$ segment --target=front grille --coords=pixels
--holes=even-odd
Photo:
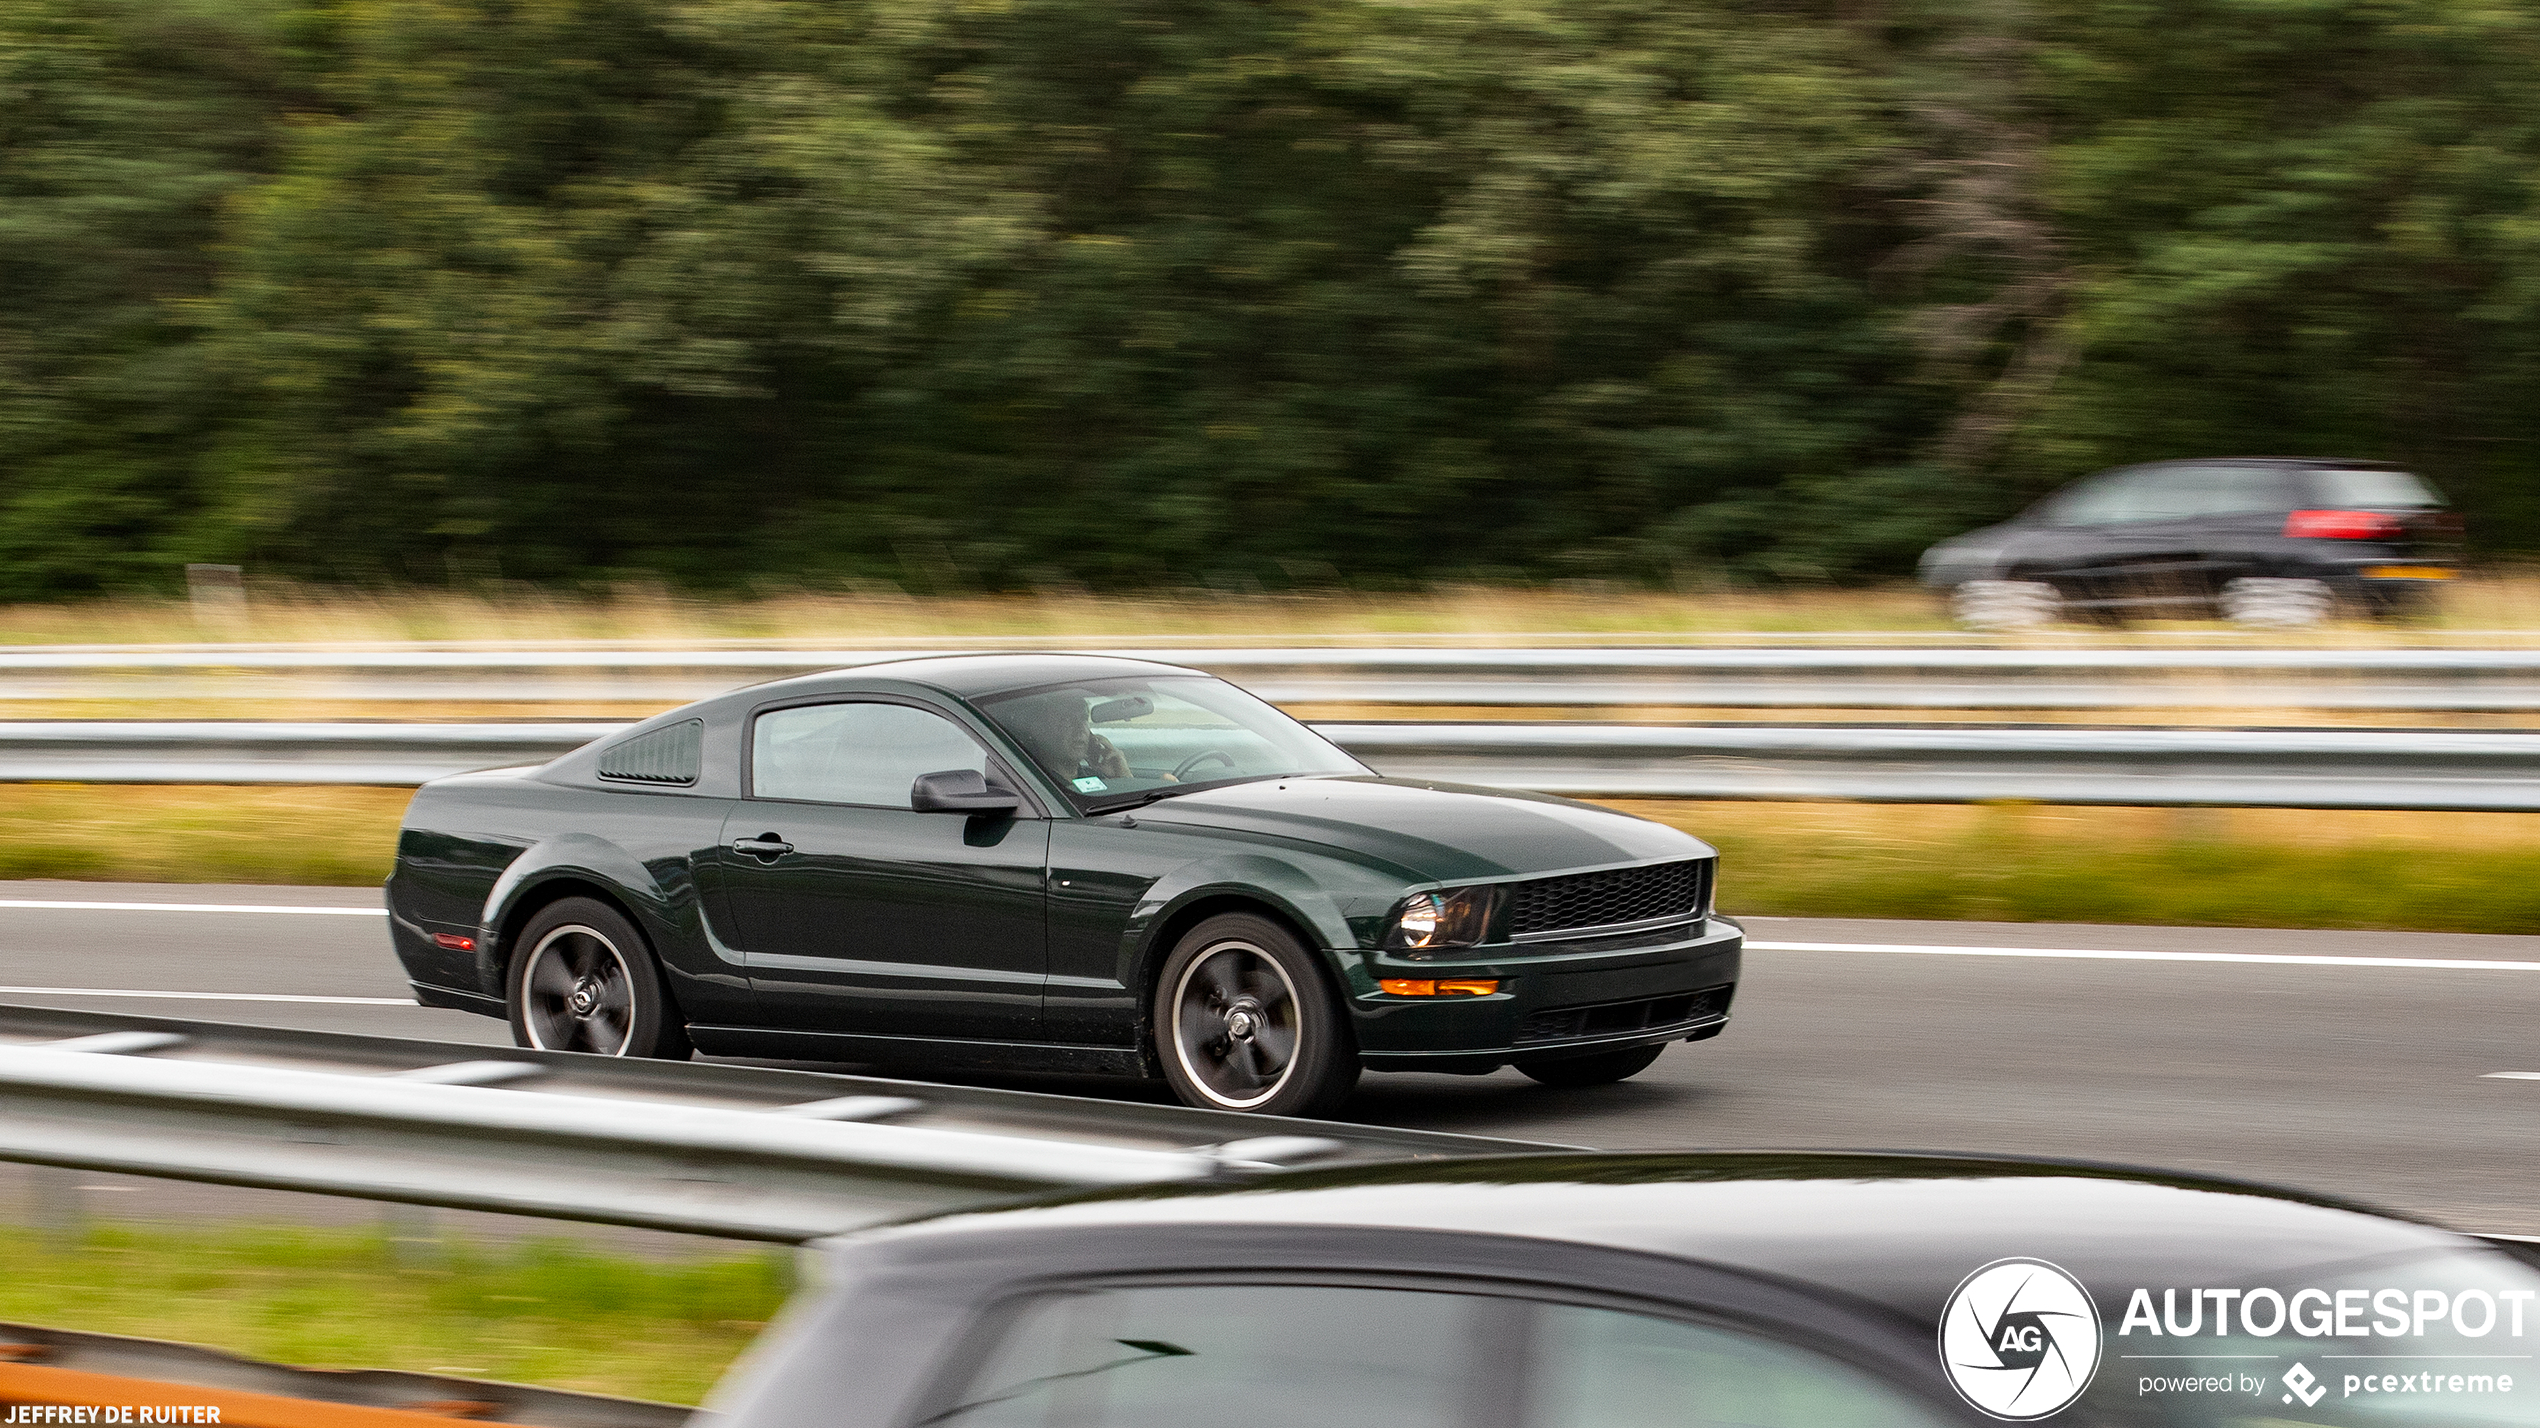
[[[1554,1041],[1661,1029],[1716,1017],[1725,1012],[1733,987],[1725,985],[1691,993],[1595,1005],[1537,1010],[1522,1018],[1516,1040],[1520,1043]]]
[[[1701,909],[1709,859],[1694,860],[1535,880],[1511,885],[1507,929],[1513,937],[1620,924],[1693,913]]]

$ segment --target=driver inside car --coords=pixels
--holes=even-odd
[[[1093,732],[1088,706],[1081,692],[1063,690],[1012,702],[1000,714],[1007,729],[1050,773],[1067,780],[1083,777],[1126,779],[1135,777],[1123,753],[1109,740]]]

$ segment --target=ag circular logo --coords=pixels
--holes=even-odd
[[[1939,1353],[1952,1386],[1975,1408],[1997,1419],[2024,1421],[2049,1417],[2073,1403],[2088,1387],[2101,1359],[2101,1325],[2096,1307],[2082,1284],[2058,1266],[2036,1259],[2006,1258],[1983,1266],[1963,1280],[1948,1300],[1939,1327]]]

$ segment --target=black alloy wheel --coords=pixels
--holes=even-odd
[[[1514,1063],[1520,1072],[1542,1084],[1555,1087],[1578,1087],[1619,1082],[1639,1073],[1657,1060],[1666,1045],[1662,1043],[1582,1056],[1535,1060],[1522,1060]]]
[[[1155,1047],[1169,1084],[1183,1103],[1201,1108],[1296,1116],[1322,1116],[1337,1107],[1357,1081],[1360,1068],[1345,1018],[1312,955],[1289,931],[1268,918],[1251,914],[1227,914],[1207,919],[1184,936],[1166,960],[1156,988]]]
[[[683,1022],[640,931],[617,910],[593,899],[571,898],[541,909],[522,929],[508,979],[508,1010],[516,1043],[525,1047],[606,1055],[685,1060],[692,1054]]]

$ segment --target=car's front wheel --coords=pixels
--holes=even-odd
[[[1157,986],[1154,1021],[1156,1048],[1166,1079],[1179,1099],[1194,1107],[1294,1116],[1321,1116],[1334,1110],[1354,1086],[1361,1069],[1344,1011],[1333,996],[1312,953],[1280,924],[1259,915],[1232,912],[1204,920],[1179,940],[1163,964]]]
[[[1621,1050],[1566,1058],[1520,1061],[1514,1064],[1521,1073],[1546,1086],[1573,1087],[1607,1084],[1627,1079],[1652,1065],[1664,1049],[1664,1043]]]
[[[540,910],[522,927],[507,983],[507,1008],[516,1043],[525,1047],[609,1055],[685,1060],[692,1054],[684,1024],[640,931],[620,911],[594,899],[567,897]]]

